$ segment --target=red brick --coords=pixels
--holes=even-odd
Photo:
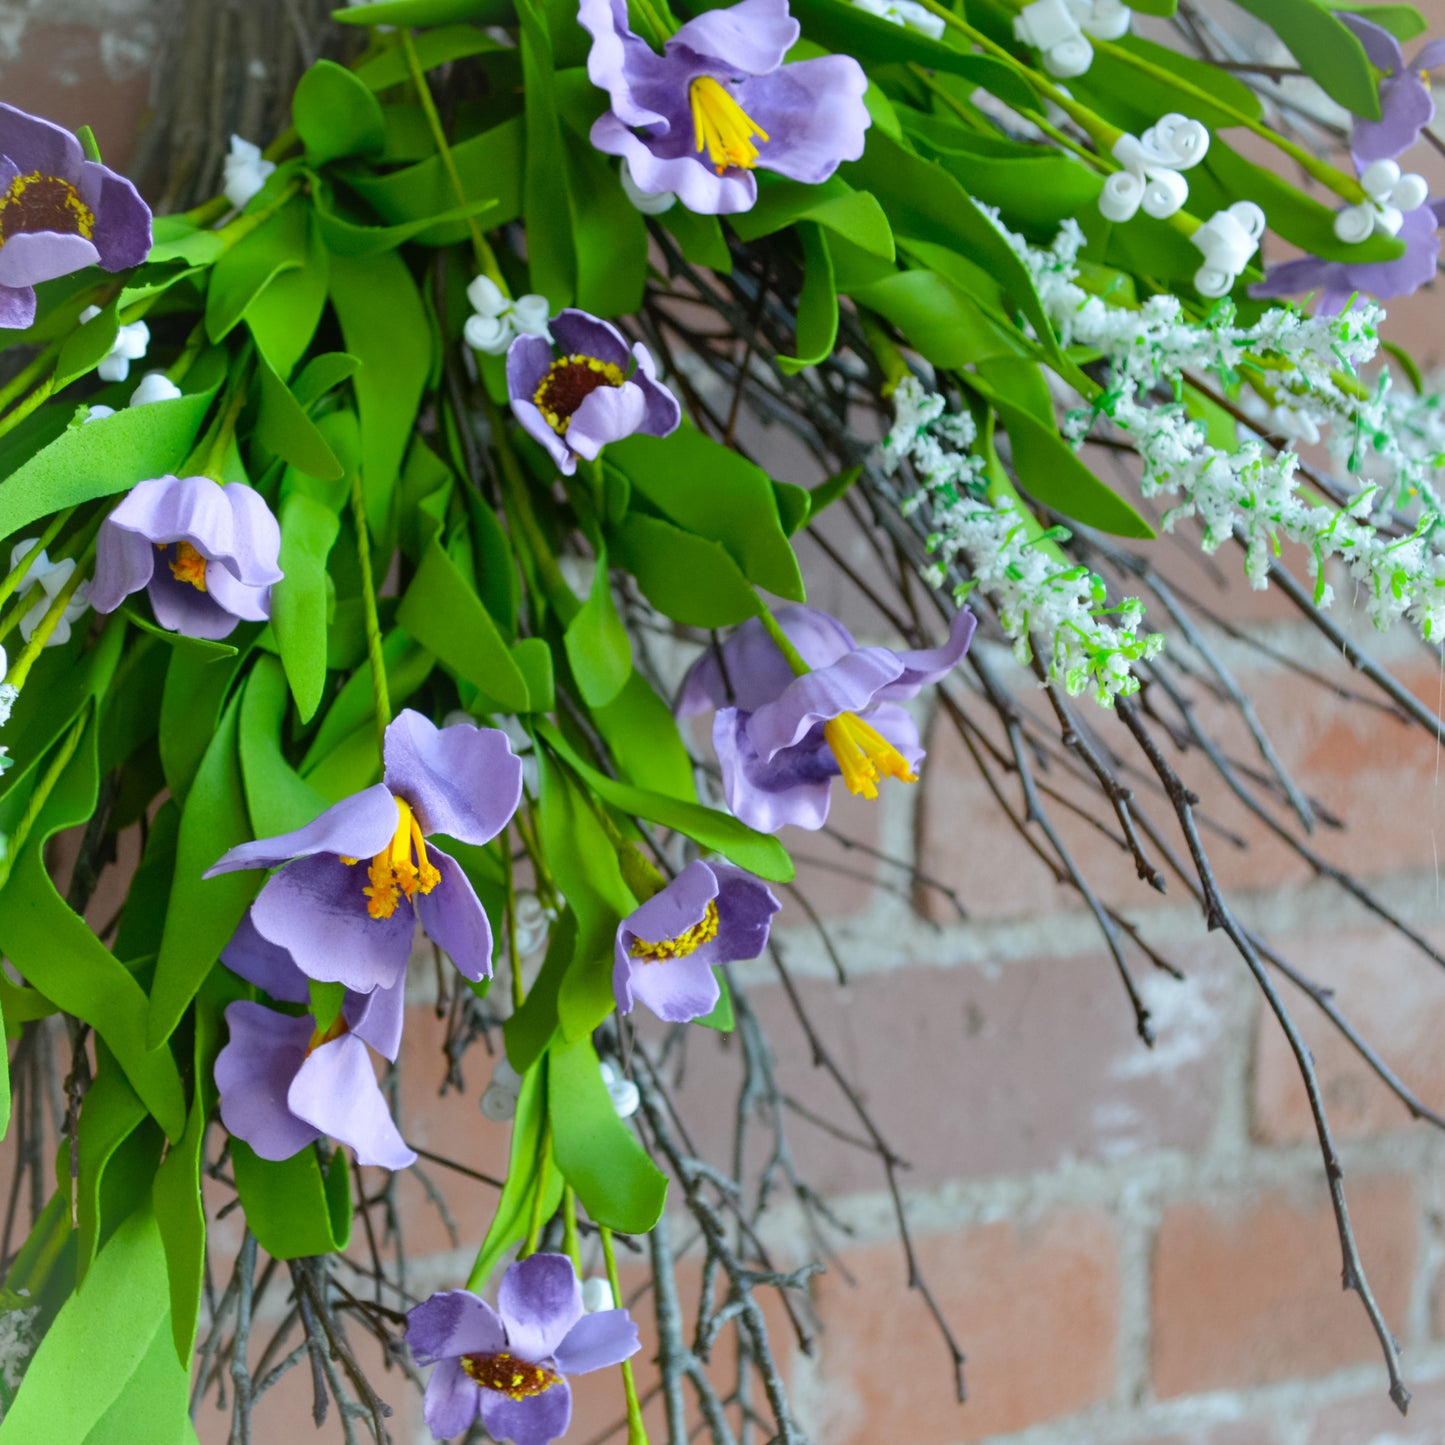
[[[1139,981],[1155,1011],[1160,1041],[1151,1053],[1137,1038],[1130,1006],[1107,955],[1015,962],[998,969],[913,967],[859,977],[844,989],[831,980],[799,980],[798,991],[817,1034],[861,1096],[888,1143],[913,1165],[904,1182],[918,1188],[949,1180],[1054,1169],[1075,1158],[1118,1159],[1152,1149],[1202,1150],[1211,1135],[1221,1093],[1221,1060],[1216,1045],[1224,1027],[1229,961],[1220,945],[1206,939],[1183,956],[1192,976],[1182,984],[1152,970]],[[689,1040],[679,1107],[705,1158],[729,1158],[732,1146],[732,1103],[740,1083],[740,1049],[699,1032]],[[781,989],[771,986],[748,991],[772,1046],[780,1089],[855,1137],[860,1127],[831,1079],[813,1066],[809,1046]],[[784,1122],[801,1173],[825,1195],[883,1187],[877,1157],[847,1145],[790,1112]],[[750,1129],[760,1151],[767,1129],[757,1122]],[[644,1035],[661,1033],[661,1025],[643,1025]]]
[[[1426,1106],[1445,1111],[1445,1057],[1436,1045],[1445,1028],[1445,974],[1402,936],[1383,927],[1279,939],[1281,952],[1314,982],[1333,991],[1333,1003]],[[1345,1138],[1416,1127],[1409,1113],[1326,1016],[1303,994],[1285,984],[1284,995],[1314,1057],[1332,1126]],[[1254,1129],[1258,1138],[1274,1144],[1314,1137],[1314,1127],[1296,1061],[1272,1012],[1259,1009],[1254,1074]],[[1445,941],[1445,934],[1435,930],[1434,942]]]
[[[1405,1378],[1413,1393],[1407,1416],[1402,1417],[1387,1394],[1387,1378],[1382,1366],[1378,1386],[1368,1393],[1321,1407],[1313,1417],[1307,1445],[1438,1445],[1445,1436],[1445,1382],[1411,1383],[1407,1358]]]
[[[1116,1241],[1110,1221],[1097,1211],[1060,1211],[1033,1225],[1003,1221],[917,1240],[920,1267],[967,1356],[968,1404],[956,1403],[948,1354],[920,1297],[905,1290],[905,1265],[896,1242],[845,1251],[841,1262],[853,1282],[832,1271],[818,1282],[824,1419],[816,1436],[832,1445],[903,1441],[911,1445],[955,1445],[1073,1413],[1113,1394],[1119,1306]]]
[[[1316,1186],[1216,1201],[1179,1203],[1166,1211],[1156,1240],[1153,1274],[1152,1378],[1157,1395],[1167,1397],[1214,1389],[1236,1389],[1326,1371],[1378,1357],[1378,1346],[1357,1296],[1339,1288],[1340,1251],[1323,1179]],[[1402,1331],[1415,1253],[1415,1220],[1410,1182],[1404,1178],[1347,1179],[1347,1196],[1364,1263],[1385,1318],[1397,1332]]]

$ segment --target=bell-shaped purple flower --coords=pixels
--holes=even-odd
[[[523,428],[547,449],[564,475],[574,474],[577,457],[594,460],[604,445],[639,432],[658,437],[669,435],[680,422],[680,407],[670,391],[656,379],[656,367],[650,354],[640,341],[631,347],[616,328],[582,310],[568,308],[550,322],[551,336],[519,334],[507,350],[506,371],[511,408]]]
[[[801,605],[779,609],[775,619],[812,671],[798,677],[761,622],[754,618],[740,626],[722,647],[699,658],[686,677],[677,709],[681,717],[716,709],[713,736],[729,808],[744,823],[770,833],[788,824],[815,830],[826,822],[833,779],[841,775],[851,792],[873,798],[881,775],[914,782],[913,765],[924,756],[915,722],[899,704],[946,675],[967,652],[977,621],[966,607],[955,614],[947,643],[936,649],[896,652],[880,646],[859,647],[846,627],[827,614]]]
[[[205,875],[284,864],[266,883],[251,909],[250,919],[261,938],[287,951],[306,976],[364,993],[394,987],[403,979],[416,921],[468,979],[477,980],[491,973],[492,931],[485,910],[459,864],[425,838],[440,832],[467,844],[485,845],[509,823],[521,796],[522,768],[502,731],[459,724],[440,729],[412,709],[401,711],[386,731],[383,781],[332,806],[303,829],[231,848]]]
[[[1372,64],[1384,73],[1379,88],[1381,115],[1380,120],[1356,119],[1351,138],[1351,150],[1359,168],[1377,159],[1393,159],[1412,147],[1435,115],[1435,106],[1428,81],[1428,71],[1445,63],[1445,38],[1426,42],[1407,63],[1398,40],[1384,28],[1359,15],[1343,13],[1337,17],[1360,39]]]
[[[1350,263],[1309,256],[1271,266],[1263,281],[1251,285],[1248,292],[1254,298],[1272,298],[1317,291],[1315,315],[1326,316],[1341,313],[1358,293],[1385,301],[1413,293],[1435,277],[1440,248],[1438,203],[1426,204],[1405,213],[1397,238],[1405,242],[1405,254],[1391,261],[1368,263]]]
[[[280,529],[263,497],[245,483],[222,484],[203,476],[180,478],[169,475],[137,484],[102,523],[97,539],[96,568],[89,599],[98,612],[111,613],[128,595],[146,588],[159,625],[190,637],[217,640],[227,637],[241,620],[268,621],[272,585],[283,577],[279,565]]]
[[[600,150],[623,158],[639,191],[647,194],[674,193],[694,213],[721,214],[749,210],[758,197],[753,168],[759,166],[804,183],[817,184],[831,176],[841,162],[861,157],[869,116],[863,100],[868,81],[858,61],[844,54],[782,64],[800,31],[784,0],[744,0],[728,8],[706,11],[679,28],[659,55],[629,28],[625,0],[580,0],[578,20],[594,36],[587,67],[593,84],[608,91],[612,107],[593,124],[590,141]]]
[[[409,1311],[406,1340],[420,1366],[435,1364],[424,1397],[424,1419],[436,1440],[449,1440],[469,1432],[478,1416],[491,1439],[522,1445],[546,1445],[565,1433],[571,1420],[571,1393],[566,1378],[622,1363],[641,1347],[637,1327],[625,1308],[584,1313],[581,1287],[570,1259],[558,1254],[532,1254],[504,1271],[495,1310],[467,1289],[439,1292]]]
[[[25,328],[34,321],[36,306],[35,285],[96,264],[113,273],[144,262],[151,248],[151,212],[132,183],[102,164],[87,160],[75,135],[52,123],[0,102],[0,328]]]
[[[697,860],[622,921],[616,932],[613,985],[620,1013],[627,1014],[638,1001],[667,1022],[680,1023],[708,1014],[718,1002],[720,991],[713,965],[758,957],[766,947],[772,916],[781,906],[766,885],[743,870],[725,862]]]
[[[353,1148],[360,1163],[397,1169],[409,1166],[416,1157],[400,1137],[373,1072],[368,1044],[393,1062],[399,1049],[404,1011],[403,984],[365,994],[347,992],[340,1015],[326,1031],[318,1029],[310,1015],[291,1016],[249,1001],[234,1002],[225,1011],[231,1038],[216,1059],[215,1074],[225,1128],[267,1160],[285,1160],[323,1134]],[[288,953],[259,934],[247,917],[221,956],[230,968],[276,998],[293,1002],[308,1001],[307,980]]]

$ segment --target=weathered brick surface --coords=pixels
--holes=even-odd
[[[842,1260],[854,1283],[835,1271],[819,1280],[816,1299],[824,1330],[820,1351],[822,1421],[818,1437],[830,1445],[861,1445],[906,1440],[909,1445],[957,1445],[1076,1412],[1112,1394],[1119,1306],[1115,1231],[1107,1216],[1088,1210],[1064,1210],[1033,1223],[1004,1220],[917,1241],[920,1264],[968,1355],[969,1403],[960,1409],[954,1398],[948,1358],[921,1299],[904,1291],[904,1261],[897,1245],[882,1244],[846,1251]]]
[[[1378,1358],[1378,1347],[1357,1299],[1339,1288],[1339,1251],[1332,1214],[1322,1185],[1306,1193],[1272,1192],[1176,1204],[1166,1211],[1159,1228],[1153,1260],[1151,1373],[1154,1390],[1161,1398],[1325,1373],[1353,1362]],[[1402,1330],[1416,1251],[1413,1193],[1408,1178],[1351,1178],[1346,1185],[1357,1239],[1380,1306],[1394,1329]]]
[[[1157,1437],[1151,1436],[1136,1442],[1130,1440],[1129,1445],[1281,1445],[1281,1437],[1274,1425],[1265,1419],[1231,1421],[1225,1424],[1206,1425]]]
[[[1313,1413],[1307,1445],[1438,1445],[1445,1437],[1445,1383],[1437,1380],[1426,1384],[1412,1383],[1413,1395],[1407,1416],[1402,1417],[1387,1395],[1383,1384],[1368,1393],[1323,1405]]]

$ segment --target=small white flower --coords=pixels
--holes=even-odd
[[[2,683],[0,687],[0,726],[4,725],[9,719],[15,702],[19,695],[19,690],[14,686],[8,683]]]
[[[266,180],[277,169],[274,162],[264,159],[260,147],[234,134],[230,138],[230,150],[223,163],[223,191],[228,202],[237,210],[242,210],[262,188]]]
[[[629,201],[640,212],[647,215],[657,215],[667,212],[677,202],[677,194],[669,190],[658,192],[647,192],[641,189],[633,176],[628,162],[624,159],[621,164],[619,176],[622,187]]]
[[[100,404],[92,404],[87,407],[85,416],[82,420],[86,423],[106,417],[113,416],[115,412],[114,408]]]
[[[1169,113],[1141,136],[1123,135],[1111,150],[1124,169],[1109,176],[1099,197],[1099,210],[1108,220],[1119,222],[1130,220],[1141,207],[1147,215],[1159,219],[1167,218],[1181,209],[1189,194],[1188,183],[1181,172],[1198,164],[1208,150],[1209,132],[1202,124],[1177,113]]]
[[[1131,13],[1119,0],[1034,0],[1013,19],[1015,39],[1039,49],[1044,70],[1057,78],[1070,78],[1085,73],[1093,63],[1093,49],[1089,37],[1105,40],[1119,39],[1129,28]]]
[[[914,0],[852,0],[854,7],[892,23],[914,29],[935,39],[941,38],[947,25],[944,20]]]
[[[116,338],[109,353],[98,364],[96,369],[101,378],[110,382],[119,382],[128,379],[131,362],[143,358],[147,352],[150,336],[148,328],[144,320],[119,326]],[[92,305],[80,312],[79,320],[83,324],[100,314],[100,308]]]
[[[1402,173],[1395,160],[1381,159],[1370,164],[1360,175],[1360,183],[1369,198],[1366,202],[1343,208],[1334,218],[1334,230],[1337,237],[1347,243],[1360,243],[1377,231],[1391,237],[1397,235],[1403,223],[1404,213],[1417,209],[1428,201],[1429,187],[1424,178],[1416,173]]]
[[[161,401],[178,399],[182,394],[181,389],[160,371],[151,371],[144,375],[132,395],[129,404],[133,407]]]
[[[72,557],[53,563],[49,560],[46,550],[41,550],[16,590],[17,601],[38,589],[39,594],[20,619],[20,632],[27,643],[47,612],[53,598],[63,589],[75,571],[76,563]],[[82,583],[71,596],[55,629],[45,646],[60,646],[70,641],[71,626],[88,608],[88,584]],[[38,539],[32,537],[16,543],[11,551],[10,570],[14,570]]]
[[[464,325],[464,339],[472,349],[491,355],[504,354],[517,334],[532,334],[551,339],[548,324],[550,306],[546,297],[533,293],[515,299],[509,298],[493,280],[480,274],[467,287],[467,297],[475,312]]]
[[[1266,224],[1263,211],[1251,201],[1238,201],[1228,208],[1217,212],[1194,232],[1190,239],[1204,257],[1204,264],[1194,277],[1195,288],[1206,298],[1227,296],[1257,248]]]
[[[640,1104],[640,1093],[636,1085],[630,1080],[620,1075],[608,1061],[600,1061],[601,1074],[618,1117],[625,1120],[635,1114]]]
[[[590,1277],[581,1282],[582,1302],[585,1313],[591,1314],[616,1308],[610,1284],[607,1279],[599,1277]]]

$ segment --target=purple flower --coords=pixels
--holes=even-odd
[[[404,976],[416,920],[468,979],[477,980],[491,973],[492,931],[484,909],[459,864],[424,839],[437,831],[472,845],[484,845],[508,824],[521,795],[522,769],[502,731],[457,724],[441,729],[409,708],[386,728],[384,781],[333,805],[303,829],[231,848],[205,875],[284,864],[262,889],[251,909],[251,920],[261,938],[287,951],[308,978],[339,983],[361,994],[395,987]]]
[[[936,649],[896,653],[884,647],[858,647],[849,631],[833,617],[805,606],[780,608],[775,618],[812,671],[799,677],[757,618],[744,623],[719,650],[701,656],[687,674],[677,710],[682,717],[717,708],[713,733],[728,806],[741,821],[768,833],[788,824],[815,830],[826,821],[833,778],[841,774],[850,791],[873,799],[880,775],[915,782],[912,767],[923,755],[915,722],[899,704],[948,673],[965,654],[977,621],[966,607],[955,614],[947,643]]]
[[[860,158],[870,117],[862,100],[868,83],[859,62],[846,55],[829,56],[783,65],[784,56],[799,36],[799,25],[788,13],[787,0],[744,0],[728,8],[708,11],[687,22],[667,42],[661,56],[628,28],[626,0],[580,0],[578,20],[594,37],[587,64],[590,80],[610,94],[611,108],[592,125],[591,142],[603,152],[623,157],[639,190],[650,195],[673,191],[693,212],[719,214],[749,210],[757,200],[756,165],[805,183],[818,184],[832,175],[841,161]]]
[[[1314,291],[1319,292],[1315,315],[1334,315],[1344,310],[1358,293],[1384,300],[1411,294],[1435,277],[1440,246],[1437,211],[1430,203],[1405,213],[1397,236],[1407,244],[1404,254],[1392,261],[1368,263],[1349,263],[1310,256],[1278,264],[1269,270],[1264,280],[1249,287],[1251,297],[1272,298]]]
[[[758,957],[767,943],[771,918],[781,905],[764,884],[733,864],[698,860],[621,922],[616,933],[613,984],[619,1010],[626,1015],[638,1001],[667,1022],[682,1023],[711,1012],[721,993],[712,965]]]
[[[283,576],[278,564],[281,531],[262,496],[244,483],[221,484],[204,476],[180,478],[169,475],[137,484],[104,521],[98,534],[95,577],[91,587],[91,602],[98,612],[111,613],[127,595],[147,588],[158,624],[191,637],[218,640],[230,635],[240,620],[265,621],[270,617],[270,588]]]
[[[1406,63],[1399,42],[1386,30],[1361,16],[1343,13],[1338,17],[1359,38],[1372,64],[1385,73],[1379,88],[1381,118],[1377,121],[1356,119],[1350,146],[1359,168],[1373,160],[1395,158],[1415,144],[1422,129],[1433,119],[1435,108],[1427,77],[1429,70],[1445,62],[1445,39],[1429,41]]]
[[[584,1314],[581,1288],[571,1261],[561,1254],[533,1254],[504,1271],[496,1311],[467,1289],[439,1292],[409,1311],[406,1340],[420,1365],[437,1364],[425,1389],[424,1417],[436,1440],[449,1440],[470,1430],[479,1415],[490,1437],[520,1445],[546,1445],[566,1432],[571,1418],[571,1394],[565,1376],[586,1373],[620,1363],[641,1348],[637,1328],[624,1308]]]
[[[416,1157],[400,1137],[374,1075],[367,1044],[394,1062],[399,1048],[404,1010],[403,985],[366,994],[347,992],[339,1018],[323,1032],[309,1015],[290,1016],[249,1001],[232,1002],[225,1011],[231,1037],[214,1065],[222,1118],[227,1129],[267,1160],[287,1159],[323,1134],[352,1147],[360,1163],[397,1169],[409,1166]],[[261,936],[247,917],[221,957],[230,968],[280,1000],[307,1002],[307,979],[286,951]]]
[[[524,429],[548,450],[564,475],[574,474],[577,456],[594,460],[604,445],[640,431],[661,438],[679,425],[681,408],[669,390],[657,381],[654,361],[640,341],[631,347],[616,328],[580,309],[564,309],[550,324],[551,336],[519,334],[507,350],[506,371],[511,408]]]
[[[151,212],[131,183],[102,164],[87,160],[76,137],[57,125],[0,102],[0,272],[0,328],[26,328],[34,321],[36,308],[35,285],[96,264],[110,271],[124,270],[144,262],[151,248]]]

